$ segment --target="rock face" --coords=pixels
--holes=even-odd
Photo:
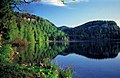
[[[113,21],[92,21],[87,23],[86,23],[82,25],[78,26],[74,28],[66,28],[68,27],[64,28],[58,28],[60,29],[65,32],[65,33],[69,35],[71,41],[72,40],[82,40],[97,39],[120,39],[120,29],[118,25],[117,27],[117,24]]]

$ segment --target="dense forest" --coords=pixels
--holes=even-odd
[[[58,30],[56,26],[54,24],[47,20],[40,17],[34,16],[36,15],[31,15],[27,13],[14,13],[14,16],[12,16],[10,21],[9,28],[8,27],[9,33],[7,35],[8,39],[7,41],[15,43],[18,43],[20,41],[37,42],[44,41],[51,41],[62,40],[66,40],[68,39],[66,34],[60,30]]]
[[[22,42],[37,42],[46,41],[50,41],[65,40],[65,41],[68,40],[68,39],[67,35],[63,32],[57,29],[57,28],[54,24],[47,20],[37,16],[26,13],[22,13],[14,12],[14,8],[16,8],[21,12],[20,8],[16,5],[20,5],[27,4],[29,3],[25,1],[27,0],[22,1],[24,0],[2,0],[0,3],[1,4],[0,7],[0,17],[1,15],[0,20],[0,40],[4,41],[5,42],[19,43]],[[34,1],[36,0],[31,0],[31,2]]]
[[[98,39],[119,39],[120,37],[120,30],[119,26],[117,26],[116,22],[112,21],[93,21],[86,23],[82,25],[78,26],[74,28],[69,28],[65,26],[64,26],[57,28],[63,31],[67,34],[69,35],[71,41],[72,40],[87,40],[91,39],[89,40],[93,39],[91,40]]]

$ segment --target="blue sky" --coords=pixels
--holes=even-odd
[[[27,5],[22,5],[21,8],[23,8],[23,9],[28,11],[29,13],[34,14],[38,16],[42,17],[49,20],[55,24],[55,25],[59,27],[60,26],[65,26],[63,25],[70,27],[74,27],[80,25],[89,21],[98,20],[113,20],[117,22],[120,27],[120,0],[76,0],[76,2],[75,2],[71,0],[65,0],[66,5],[65,5],[61,2],[59,1],[61,0],[41,0],[41,2],[32,3]]]

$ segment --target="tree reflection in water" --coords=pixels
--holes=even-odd
[[[89,58],[99,59],[110,58],[115,58],[118,54],[120,51],[120,43],[116,42],[75,42],[73,43],[72,41],[70,44],[69,42],[69,47],[64,50],[64,53],[59,53],[62,55],[67,55],[71,53],[75,53]]]
[[[34,65],[39,65],[41,62],[41,64],[44,63],[48,63],[54,58],[59,54],[57,53],[60,53],[64,51],[68,44],[69,43],[64,43],[60,42],[62,43],[46,43],[34,44],[30,44],[26,47],[25,48],[23,47],[17,47],[17,51],[19,52],[19,55],[16,55],[14,58],[13,63],[18,63],[20,64],[31,65],[29,66]]]
[[[118,54],[120,51],[120,43],[113,42],[115,43],[107,42],[70,42],[68,46],[68,43],[61,42],[59,43],[49,43],[33,44],[28,44],[30,45],[24,48],[25,47],[17,47],[17,51],[19,52],[19,55],[16,55],[14,58],[13,63],[16,63],[30,65],[30,66],[33,65],[39,65],[41,63],[48,63],[58,55],[65,55],[63,56],[70,54],[70,53],[74,53],[90,58],[98,59],[111,58],[115,58]]]

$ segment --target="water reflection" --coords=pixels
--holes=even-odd
[[[13,63],[16,63],[30,65],[36,65],[40,63],[50,62],[48,61],[50,61],[58,55],[58,53],[63,52],[65,49],[67,45],[67,43],[42,43],[40,44],[30,44],[26,47],[25,48],[23,47],[17,47],[17,51],[19,52],[19,55],[16,55],[14,58]]]
[[[119,60],[120,60],[118,53],[120,52],[120,43],[116,42],[70,42],[69,44],[67,43],[47,43],[35,44],[31,44],[25,48],[23,47],[16,47],[16,48],[19,53],[19,55],[16,55],[14,58],[13,63],[16,63],[28,65],[37,65],[41,63],[41,62],[43,63],[47,62],[47,63],[51,62],[52,63],[56,63],[61,67],[59,68],[64,68],[68,66],[69,65],[71,65],[71,67],[74,71],[73,76],[73,78],[119,78],[120,76],[120,64]],[[97,59],[103,59],[105,60],[95,60]],[[111,59],[105,59],[106,58],[113,58]],[[90,58],[95,58],[93,59],[88,59]],[[85,58],[86,57],[88,58]],[[115,58],[116,57],[118,58]]]
[[[73,72],[73,77],[71,78],[120,78],[120,53],[119,55],[120,49],[120,43],[116,42],[108,42],[104,41],[106,42],[79,42],[79,43],[77,42],[69,43],[69,46],[64,50],[65,51],[61,53],[57,56],[50,62],[55,63],[57,63],[58,64],[60,68],[67,68],[65,67],[70,66],[72,68]],[[102,60],[97,60],[100,59]]]
[[[70,53],[74,53],[80,55],[90,58],[100,59],[109,58],[115,58],[118,54],[120,51],[120,43],[103,42],[75,42],[71,42],[71,44],[70,42],[68,46],[68,43],[47,43],[35,44],[31,44],[24,48],[25,47],[16,47],[16,48],[19,53],[19,55],[16,55],[14,58],[13,63],[25,64],[29,65],[33,65],[46,62],[50,62],[53,59],[59,54],[60,55],[65,55],[63,56],[70,54]]]
[[[73,42],[69,43],[69,46],[65,49],[63,53],[59,54],[61,55],[65,55],[63,56],[70,54],[70,53],[74,53],[85,56],[85,57],[98,59],[111,58],[115,58],[118,54],[120,51],[120,43],[114,42]]]

